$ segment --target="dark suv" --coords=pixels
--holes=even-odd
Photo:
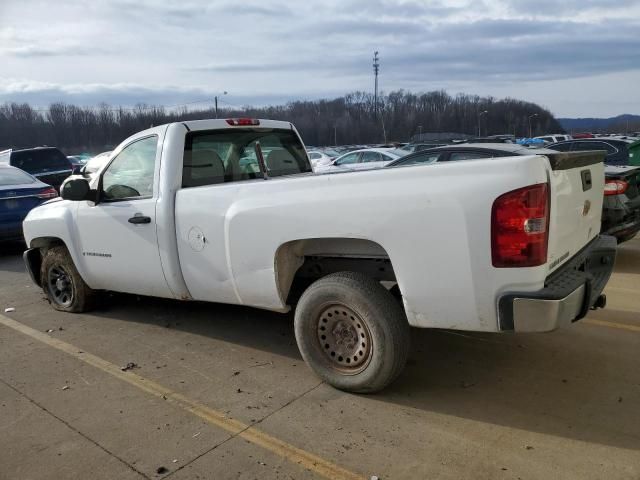
[[[65,155],[58,149],[54,147],[38,147],[34,148],[17,150],[10,150],[0,153],[0,163],[6,163],[27,172],[39,180],[52,186],[58,190],[63,181],[72,173],[72,165]]]
[[[590,138],[574,139],[555,143],[545,146],[545,148],[566,152],[573,151],[582,151],[603,150],[607,152],[605,160],[605,164],[610,165],[629,165],[629,146],[633,143],[632,140],[602,137],[603,138]]]

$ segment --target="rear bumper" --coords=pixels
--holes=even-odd
[[[572,323],[584,317],[596,305],[613,270],[615,260],[617,240],[613,237],[601,234],[558,270],[554,272],[546,279],[544,288],[536,292],[510,292],[500,297],[498,304],[500,326],[501,330],[523,332],[548,332]]]

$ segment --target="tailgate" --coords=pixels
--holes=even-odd
[[[606,151],[586,151],[584,152],[563,152],[547,155],[552,169],[550,176],[551,196],[548,253],[548,273],[552,272],[572,257],[600,233],[604,189],[604,160]]]

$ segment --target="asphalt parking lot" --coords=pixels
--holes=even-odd
[[[381,394],[362,396],[343,393],[320,382],[302,361],[295,345],[292,317],[252,309],[212,304],[184,303],[125,295],[106,295],[102,306],[91,314],[75,315],[54,312],[24,271],[20,246],[0,244],[0,479],[98,479],[173,478],[178,479],[277,478],[484,479],[639,479],[640,471],[640,239],[620,246],[615,273],[606,290],[609,306],[566,330],[536,335],[492,335],[457,332],[414,330],[410,362],[399,380]]]

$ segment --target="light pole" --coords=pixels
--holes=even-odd
[[[537,112],[536,114],[533,114],[528,117],[529,125],[529,138],[532,138],[532,121],[531,123],[532,118],[537,117],[539,117],[538,116]]]
[[[419,132],[419,136],[418,140],[421,141],[422,139],[422,135],[423,127],[422,125],[418,125]]]
[[[481,137],[481,117],[486,114],[488,114],[488,110],[484,110],[478,114],[478,137]]]
[[[375,50],[373,61],[373,68],[375,80],[374,89],[374,112],[377,117],[378,107],[378,85],[379,63],[379,55],[378,57],[379,52]]]
[[[215,98],[215,117],[217,120],[218,116],[218,95],[217,95],[213,98]],[[227,95],[228,92],[224,90],[223,95]]]

